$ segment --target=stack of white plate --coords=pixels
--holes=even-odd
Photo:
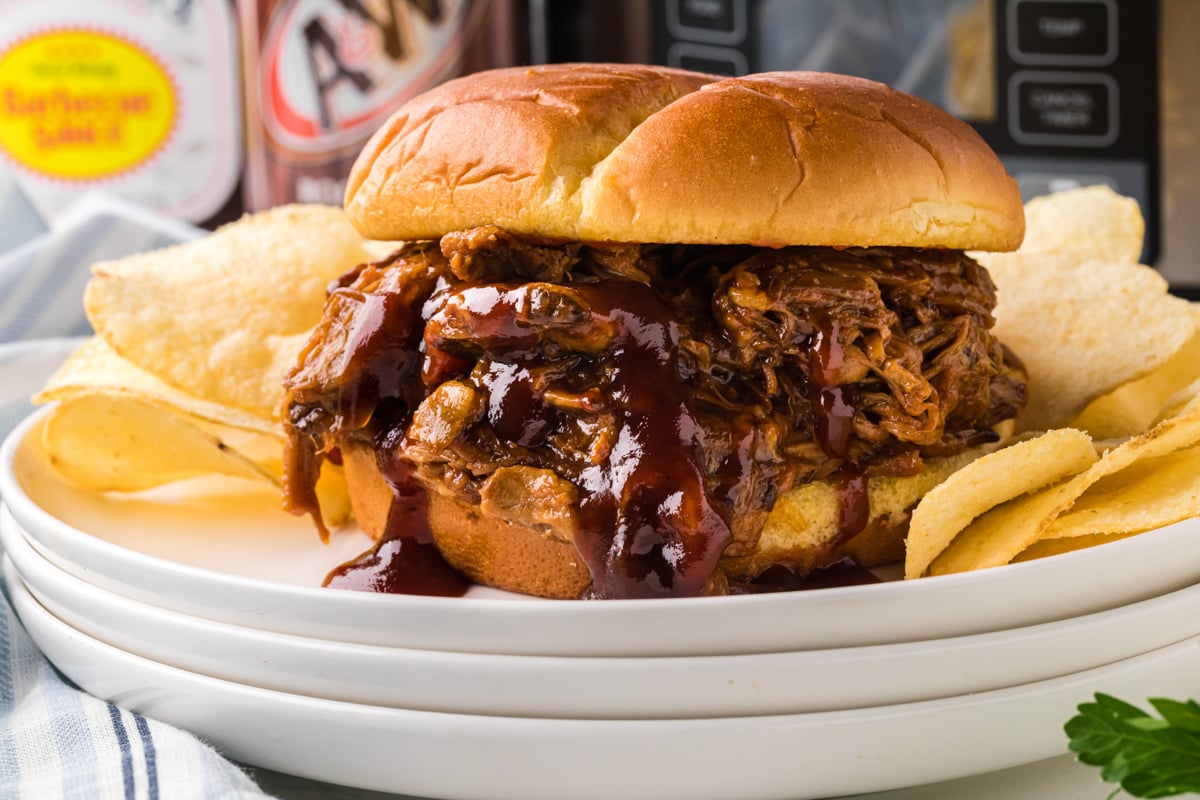
[[[1065,752],[1064,722],[1097,690],[1128,697],[1196,695],[1200,683],[1200,524],[1192,521],[1082,552],[972,574],[769,595],[646,601],[552,602],[476,588],[461,598],[374,595],[318,588],[324,573],[370,544],[361,532],[343,532],[323,546],[308,522],[276,511],[273,493],[236,482],[202,482],[135,498],[82,493],[57,477],[40,445],[37,415],[16,429],[0,453],[0,529],[14,605],[35,641],[65,674],[91,693],[196,733],[238,761],[325,781],[431,797],[514,798],[787,798],[820,797],[927,783],[1027,763]]]

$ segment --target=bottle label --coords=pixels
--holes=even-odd
[[[0,99],[7,123],[0,129],[0,143],[15,161],[35,172],[67,179],[107,178],[146,163],[161,150],[177,124],[177,92],[164,65],[152,54],[114,35],[89,30],[60,30],[32,35],[0,56]]]
[[[464,47],[488,2],[478,0],[385,0],[373,4],[357,0],[295,0],[281,5],[269,21],[264,35],[260,68],[259,100],[265,132],[282,148],[300,154],[327,154],[349,148],[357,149],[399,104],[448,76],[456,69]]]
[[[222,207],[236,189],[241,172],[243,148],[240,85],[237,72],[236,26],[229,3],[186,0],[93,0],[83,4],[70,0],[0,0],[0,116],[0,169],[13,172],[40,212],[50,217],[78,196],[80,190],[95,187],[193,222],[205,220]]]

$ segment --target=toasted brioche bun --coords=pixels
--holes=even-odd
[[[923,473],[910,477],[870,479],[868,486],[871,515],[866,529],[840,547],[830,547],[838,535],[840,504],[837,489],[827,482],[809,483],[783,493],[770,513],[755,548],[749,554],[721,559],[722,577],[737,581],[749,581],[771,566],[783,563],[802,575],[847,556],[867,568],[902,560],[910,510],[922,496],[960,467],[993,448],[972,448],[952,457],[929,460]],[[431,487],[429,521],[436,543],[446,561],[476,583],[525,594],[564,599],[578,598],[592,582],[588,570],[571,540],[507,520],[484,515],[478,508]],[[382,537],[393,495],[378,468],[375,451],[363,445],[348,444],[341,447],[353,511],[360,526],[375,539]]]
[[[369,238],[388,240],[433,239],[451,231],[492,224],[516,233],[571,240],[716,244],[936,247],[983,250],[1014,250],[1023,238],[1024,220],[1018,189],[993,153],[970,126],[926,102],[868,80],[810,72],[773,73],[726,79],[659,67],[582,64],[496,70],[449,81],[406,104],[368,141],[349,178],[345,205],[352,221]]]

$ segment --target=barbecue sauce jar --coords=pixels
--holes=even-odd
[[[209,227],[238,217],[242,211],[243,127],[237,20],[233,0],[0,0],[0,171],[13,177],[42,216],[52,219],[86,190],[97,189],[177,218]]]
[[[247,121],[246,207],[251,211],[290,202],[342,204],[347,174],[364,143],[398,106],[421,92],[448,79],[482,69],[526,63],[523,4],[517,0],[242,0],[238,5],[242,39]]]

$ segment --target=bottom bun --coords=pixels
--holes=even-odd
[[[591,584],[590,573],[571,542],[532,529],[526,526],[482,515],[476,507],[446,495],[431,491],[429,519],[436,543],[446,560],[475,583],[515,592],[552,598],[570,599],[579,597]]]
[[[732,582],[748,582],[772,566],[783,565],[802,575],[847,557],[868,568],[902,560],[910,513],[920,498],[956,470],[992,449],[992,445],[968,449],[952,457],[927,460],[924,472],[909,477],[875,477],[867,481],[871,515],[865,530],[840,546],[832,546],[838,537],[841,506],[839,490],[831,483],[805,483],[782,494],[768,516],[754,551],[747,555],[722,557],[719,569]],[[435,541],[447,562],[478,584],[519,593],[559,599],[578,598],[591,583],[589,572],[570,541],[507,520],[481,514],[479,508],[444,493],[429,491],[429,522]],[[359,525],[376,540],[382,537],[393,495],[378,468],[374,451],[363,445],[345,444],[341,447],[352,508]]]

